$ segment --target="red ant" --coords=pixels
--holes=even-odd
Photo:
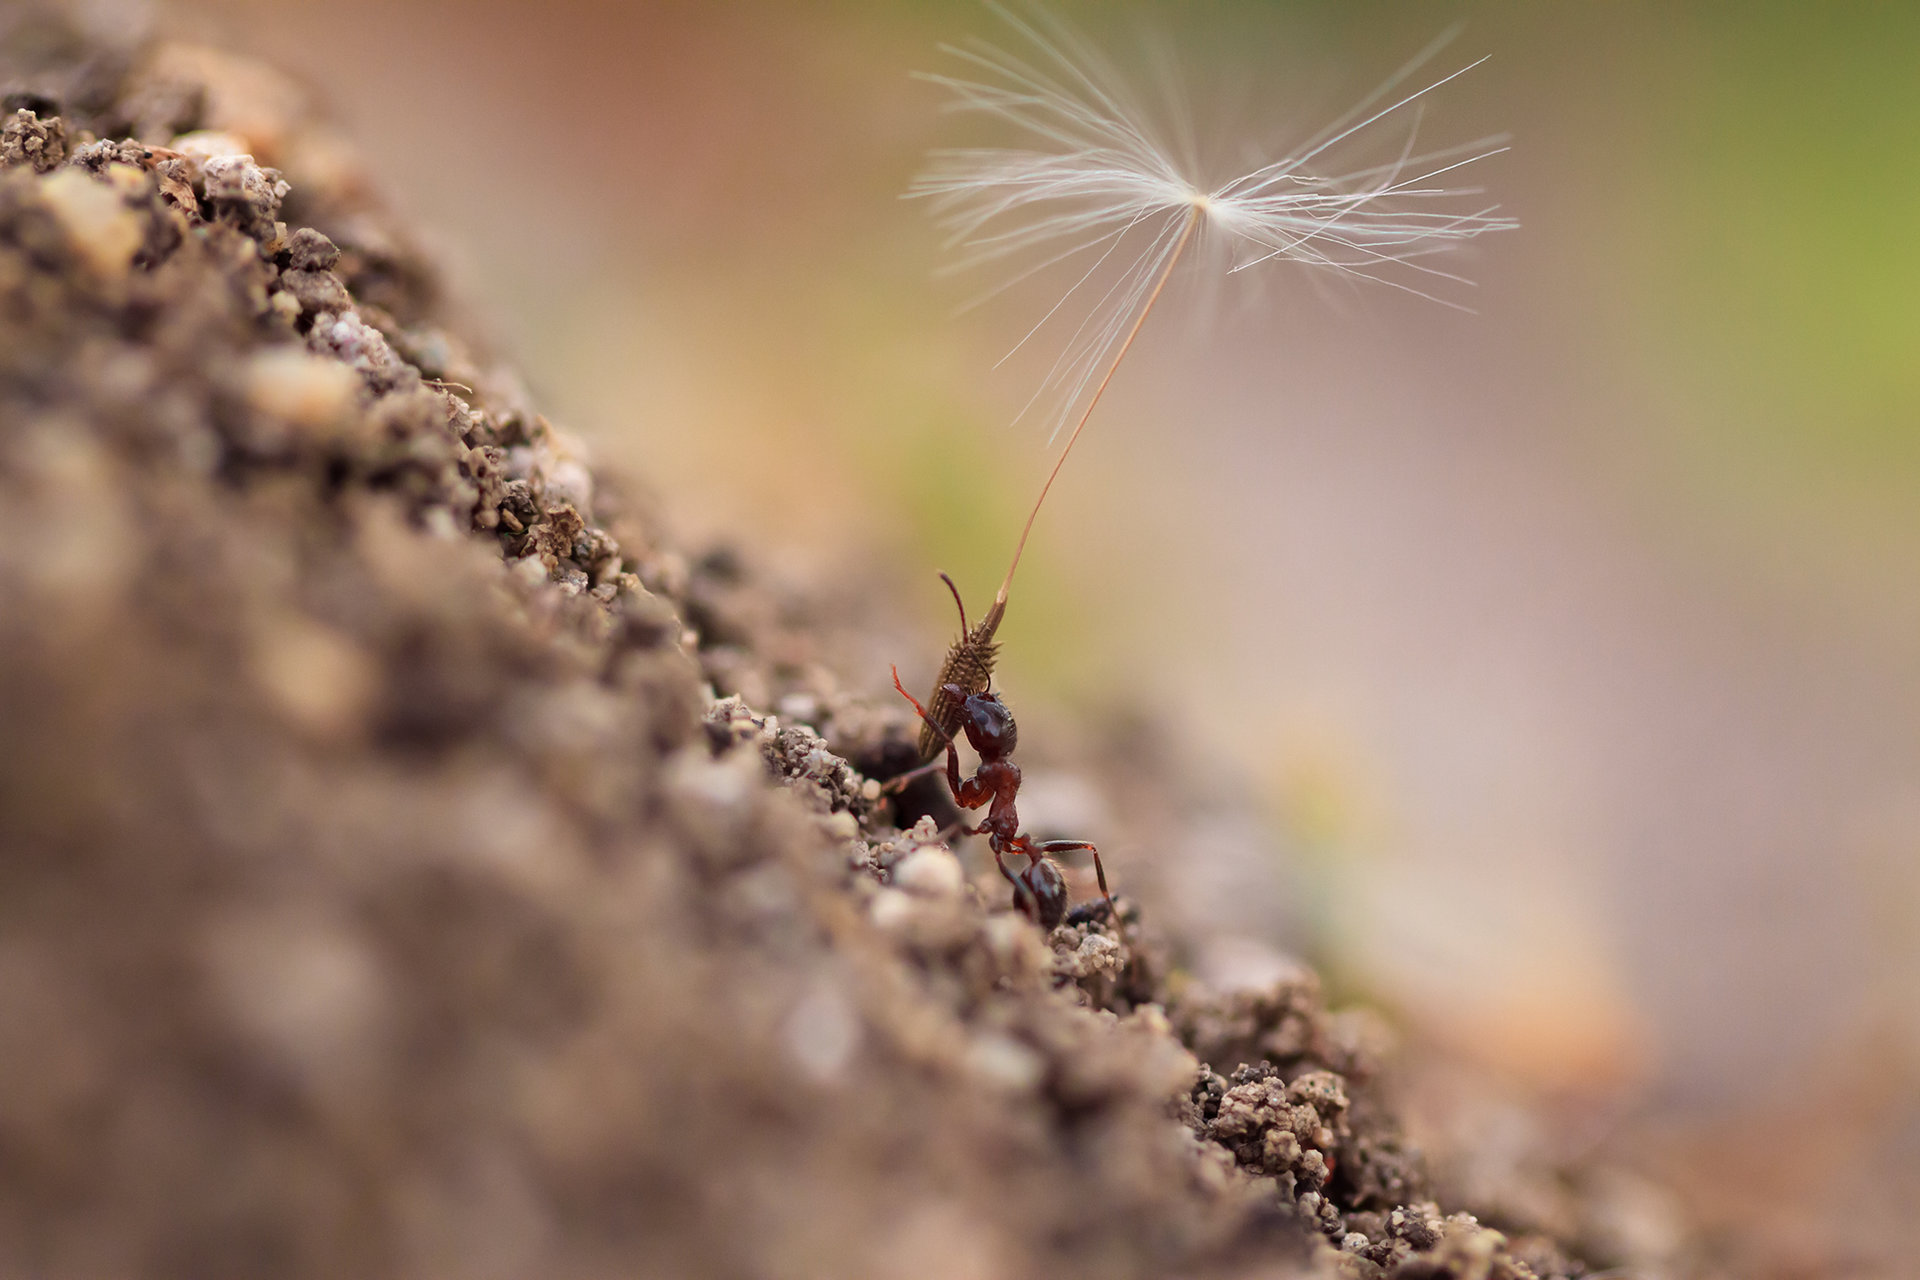
[[[990,688],[971,692],[954,682],[943,683],[935,693],[958,711],[959,724],[980,760],[974,775],[962,778],[952,730],[941,725],[903,686],[896,667],[893,671],[894,688],[911,703],[936,742],[945,748],[947,781],[954,800],[962,809],[975,809],[992,801],[987,817],[976,827],[959,826],[964,834],[986,834],[1000,873],[1013,885],[1015,906],[1044,929],[1051,929],[1065,918],[1068,902],[1064,875],[1049,855],[1083,848],[1091,853],[1100,887],[1110,913],[1115,909],[1098,850],[1091,842],[1072,840],[1037,841],[1021,831],[1015,803],[1022,776],[1020,766],[1010,759],[1017,743],[1017,728],[1010,710]],[[1025,855],[1028,865],[1016,874],[1004,861],[1006,854]],[[962,631],[967,632],[965,612],[961,604]],[[959,594],[948,578],[957,605]]]

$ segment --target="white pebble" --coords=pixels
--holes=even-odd
[[[331,426],[343,420],[357,403],[362,381],[356,372],[340,362],[311,354],[291,345],[264,350],[249,357],[244,377],[247,402],[257,411],[300,428],[315,429]]]
[[[591,516],[593,496],[593,482],[591,474],[585,466],[574,460],[563,460],[554,464],[547,472],[545,487],[547,496],[551,499],[567,502],[584,516]]]
[[[817,1084],[829,1084],[841,1077],[858,1044],[861,1030],[856,1010],[838,983],[823,978],[813,983],[794,1006],[782,1027],[789,1054],[804,1073]]]
[[[892,884],[908,892],[927,897],[946,898],[958,895],[966,882],[958,859],[948,850],[937,847],[923,847],[910,854],[892,868]]]
[[[1029,1092],[1038,1086],[1045,1074],[1045,1063],[1040,1054],[1025,1044],[1002,1034],[990,1032],[975,1036],[967,1049],[965,1061],[969,1069],[984,1082],[1015,1093]]]
[[[905,927],[915,915],[916,907],[912,898],[902,890],[890,888],[883,888],[875,893],[869,905],[869,915],[874,925],[884,931],[895,932]]]

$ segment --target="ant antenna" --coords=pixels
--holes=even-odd
[[[997,624],[1005,609],[1012,580],[1035,520],[1054,481],[1102,395],[1130,348],[1159,297],[1207,207],[1206,197],[1195,196],[1183,230],[1145,303],[1105,374],[1095,389],[1046,480],[1023,528],[1005,577],[997,592],[992,606],[982,625]]]

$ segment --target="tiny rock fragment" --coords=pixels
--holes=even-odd
[[[291,269],[302,271],[331,271],[339,259],[340,251],[327,236],[311,228],[300,227],[289,234],[286,249]]]
[[[242,230],[258,241],[266,241],[275,234],[275,220],[281,204],[292,188],[276,170],[261,168],[248,153],[211,156],[202,163],[203,190],[207,201],[216,210],[235,219]]]
[[[204,168],[208,161],[240,158],[251,164],[250,146],[246,139],[232,133],[213,130],[202,130],[179,135],[173,138],[168,148]]]
[[[966,1058],[968,1068],[983,1081],[1010,1092],[1028,1092],[1038,1087],[1044,1077],[1046,1068],[1045,1059],[1031,1047],[1003,1034],[988,1032],[974,1037],[968,1047]]]
[[[351,300],[344,284],[330,271],[293,269],[283,273],[280,281],[282,288],[296,299],[302,313],[315,314],[324,311],[341,312],[351,307]]]
[[[342,423],[357,405],[362,383],[360,377],[345,365],[290,346],[269,348],[250,357],[245,376],[246,399],[254,410],[296,427],[315,431]]]
[[[882,889],[873,895],[868,907],[870,917],[875,925],[885,932],[895,932],[907,926],[914,917],[915,910],[913,898],[903,891],[896,889]]]
[[[894,866],[892,876],[893,884],[908,892],[927,897],[951,897],[963,890],[965,879],[959,861],[950,851],[937,847],[922,847],[907,856]]]
[[[22,165],[30,167],[37,173],[46,173],[64,162],[69,152],[64,122],[58,117],[43,120],[33,111],[22,108],[15,111],[0,127],[0,170]]]
[[[60,223],[70,245],[97,277],[111,281],[124,280],[144,235],[138,220],[113,187],[76,168],[65,168],[40,180],[40,197]]]
[[[736,749],[717,759],[695,751],[683,752],[670,764],[665,782],[670,811],[709,863],[719,869],[736,867],[754,855],[753,847],[743,838],[755,813],[764,781],[760,763],[750,751]]]
[[[861,1031],[857,1011],[840,983],[823,976],[810,984],[787,1017],[784,1028],[788,1051],[795,1062],[810,1079],[819,1084],[831,1084],[840,1079],[859,1043]]]
[[[261,627],[253,652],[254,673],[261,687],[281,713],[303,731],[319,737],[340,739],[364,725],[378,687],[371,659],[350,638],[325,625],[289,614]]]

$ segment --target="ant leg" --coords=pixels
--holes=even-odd
[[[903,790],[914,781],[937,771],[943,767],[943,762],[935,759],[891,778],[881,785],[882,794],[896,794]]]
[[[898,674],[897,665],[890,666],[894,687],[914,708],[921,719],[935,730],[945,740],[951,743],[952,735],[944,730],[932,718],[925,708],[904,686]]]
[[[946,753],[946,770],[950,787],[956,801],[964,807],[970,807],[962,797],[962,785],[959,767],[959,759],[952,734],[942,729],[931,717],[922,704],[906,690],[898,674],[896,664],[890,667],[895,689],[910,702],[923,721],[934,728],[944,742]]]
[[[1084,849],[1091,853],[1099,886],[1110,908],[1114,908],[1113,899],[1104,872],[1104,867],[1097,848],[1091,842],[1066,840],[1046,841],[1038,846],[1041,851],[1047,854]]]

